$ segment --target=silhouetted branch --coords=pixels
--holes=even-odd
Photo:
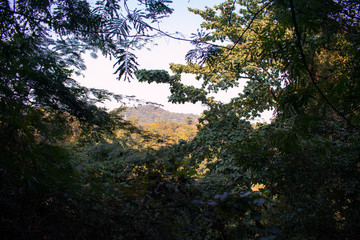
[[[321,96],[330,107],[342,118],[351,126],[355,128],[355,129],[359,131],[360,129],[352,123],[350,121],[342,112],[335,107],[325,95],[320,88],[317,83],[311,71],[308,66],[305,56],[302,46],[301,41],[301,35],[297,24],[294,5],[292,0],[288,0],[290,1],[290,5],[292,17],[292,20],[294,24],[295,33],[297,37],[297,43],[303,63],[305,68],[308,73],[312,83],[320,94]]]

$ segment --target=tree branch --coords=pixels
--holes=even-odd
[[[297,44],[300,52],[301,58],[305,68],[308,73],[312,83],[320,94],[321,96],[330,107],[342,118],[351,126],[355,128],[355,129],[359,131],[360,129],[352,123],[350,121],[342,112],[335,107],[325,95],[320,88],[317,83],[307,63],[301,42],[301,36],[297,23],[296,19],[295,10],[293,2],[293,0],[289,0],[290,4],[291,11],[293,24],[294,24],[295,33],[297,38]]]
[[[267,3],[260,9],[254,14],[246,28],[235,43],[234,44],[230,50],[231,51],[235,48],[237,44],[239,44],[242,39],[244,35],[250,28],[252,24],[256,18],[264,9],[268,7],[273,0],[272,0]]]

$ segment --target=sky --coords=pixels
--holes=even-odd
[[[172,104],[167,101],[170,95],[169,84],[143,83],[138,83],[135,78],[130,82],[116,79],[116,75],[113,74],[115,70],[113,67],[114,61],[110,61],[101,56],[96,59],[86,56],[85,61],[87,69],[84,73],[84,77],[75,78],[83,85],[90,88],[94,88],[105,89],[115,93],[130,96],[134,95],[138,99],[146,101],[153,102],[163,105],[163,108],[173,112],[199,114],[206,108],[199,103],[195,104],[188,103],[184,104]],[[171,63],[185,64],[185,54],[192,48],[191,44],[187,42],[164,37],[156,40],[156,45],[148,45],[149,51],[145,48],[135,52],[138,58],[139,69],[163,69],[171,72],[168,65]],[[159,26],[161,30],[170,33],[181,32],[185,38],[190,38],[191,33],[196,33],[202,21],[201,17],[188,11],[188,7],[200,9],[205,9],[205,6],[211,7],[222,2],[221,0],[174,0],[174,4],[170,5],[174,8],[174,13],[167,18],[163,19]],[[241,88],[226,91],[216,96],[216,100],[228,101],[234,96],[238,94]],[[199,84],[193,75],[188,74],[181,77],[185,84]],[[113,102],[105,104],[108,109],[116,108],[121,106],[119,103]]]

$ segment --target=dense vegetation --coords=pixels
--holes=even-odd
[[[192,140],[196,136],[197,130],[198,118],[201,117],[194,114],[175,113],[167,111],[157,106],[146,105],[142,106],[127,108],[121,112],[125,120],[129,120],[133,124],[143,130],[147,132],[155,134],[157,138],[155,141],[158,143],[154,145],[167,145],[177,143],[182,140],[188,141]],[[154,144],[154,141],[149,141],[148,145]],[[121,136],[122,131],[119,131]],[[161,141],[164,144],[160,144]]]
[[[168,0],[138,0],[140,10],[131,10],[126,1],[102,0],[93,5],[81,0],[24,0],[12,1],[2,0],[0,4],[0,74],[1,78],[0,93],[0,233],[2,239],[358,239],[360,235],[360,117],[359,113],[360,99],[359,70],[360,64],[360,2],[356,0],[229,0],[206,10],[190,9],[204,19],[203,28],[192,41],[195,48],[186,55],[187,65],[171,64],[174,75],[158,70],[137,70],[136,56],[130,52],[163,31],[156,29],[157,20],[172,13]],[[107,91],[81,87],[71,77],[85,68],[80,55],[89,50],[95,58],[96,51],[115,59],[116,73],[125,80],[135,75],[142,82],[170,83],[171,102],[200,102],[210,108],[201,115],[196,136],[190,141],[167,142],[123,119],[120,109],[110,112],[94,105],[108,98],[123,99]],[[241,84],[246,83],[244,91],[227,103],[215,101],[212,94]],[[250,121],[265,110],[275,110],[272,123],[251,125]],[[181,73],[193,73],[202,84],[199,88],[181,83]],[[260,186],[259,191],[253,191],[254,185]]]

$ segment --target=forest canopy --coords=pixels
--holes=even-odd
[[[275,224],[281,232],[278,238],[353,239],[359,235],[359,192],[357,188],[359,177],[359,140],[357,136],[359,129],[359,81],[357,73],[359,69],[359,1],[275,1],[227,1],[212,8],[189,10],[203,18],[202,29],[193,40],[194,48],[186,55],[187,65],[171,64],[171,70],[176,74],[165,79],[164,74],[158,77],[148,74],[149,70],[139,70],[139,81],[169,83],[172,94],[170,100],[177,103],[190,102],[201,102],[209,107],[200,120],[203,125],[194,141],[193,159],[199,162],[216,159],[210,168],[208,175],[218,179],[222,176],[224,188],[230,191],[259,183],[263,184],[277,202],[266,211],[267,223]],[[212,93],[235,87],[245,83],[244,91],[227,103],[213,100]],[[273,122],[252,128],[249,121],[266,110],[274,110]],[[202,87],[185,86],[181,81],[181,73],[195,74]]]
[[[133,49],[138,48],[158,35],[170,36],[156,27],[157,22],[173,12],[170,0],[138,0],[138,9],[131,9],[126,1],[116,0],[89,1],[79,0],[20,0],[16,1],[1,0],[0,5],[0,157],[0,180],[1,238],[6,239],[293,239],[356,239],[360,237],[360,150],[359,146],[360,66],[360,1],[353,0],[228,0],[216,6],[189,10],[203,18],[202,27],[191,40],[195,47],[185,56],[187,64],[170,64],[172,73],[160,70],[138,69]],[[95,105],[111,97],[121,102],[125,96],[98,89],[89,89],[81,86],[72,78],[86,68],[81,57],[86,51],[96,58],[97,51],[114,60],[115,74],[121,79],[145,82],[169,83],[171,93],[169,101],[176,103],[200,102],[209,108],[200,117],[196,135],[183,140],[164,144],[164,140],[124,119],[120,108],[111,112]],[[245,84],[245,89],[229,102],[215,101],[211,94],[241,85]],[[271,123],[253,125],[250,121],[266,110],[275,111]],[[194,74],[201,87],[185,85],[180,78],[183,73]],[[174,125],[161,123],[167,127]]]

